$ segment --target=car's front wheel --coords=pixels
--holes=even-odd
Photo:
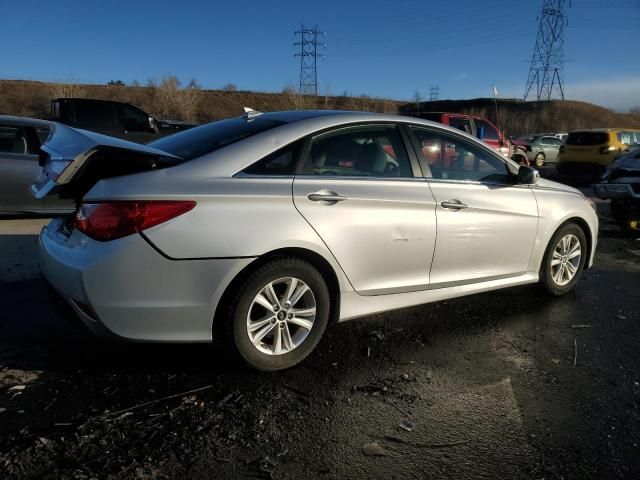
[[[541,152],[539,152],[536,156],[534,161],[535,165],[535,166],[539,168],[543,166],[545,162],[545,155]]]
[[[549,243],[543,261],[540,273],[540,282],[549,292],[555,295],[562,295],[572,290],[578,281],[583,270],[587,255],[587,241],[583,230],[577,225],[573,223],[568,223],[559,228]]]
[[[229,322],[231,340],[238,354],[249,365],[259,370],[272,371],[291,367],[306,358],[315,348],[323,334],[328,322],[330,306],[330,294],[325,281],[319,271],[306,261],[294,258],[281,258],[266,263],[248,275],[242,283],[232,304],[232,313]]]

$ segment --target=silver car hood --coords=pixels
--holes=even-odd
[[[84,130],[72,128],[59,123],[52,123],[50,134],[46,141],[41,147],[39,164],[42,168],[41,175],[31,187],[32,194],[37,198],[41,198],[51,193],[60,193],[60,186],[79,181],[83,171],[87,171],[89,164],[97,160],[101,162],[111,162],[99,169],[93,168],[92,175],[98,177],[96,181],[103,178],[152,169],[158,162],[169,160],[174,163],[179,162],[180,158],[157,149],[120,139]]]

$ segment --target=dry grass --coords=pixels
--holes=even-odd
[[[281,93],[268,93],[244,91],[237,91],[233,85],[228,85],[222,90],[202,90],[194,80],[183,88],[175,77],[170,76],[158,80],[151,79],[146,86],[85,85],[70,83],[62,84],[28,81],[0,80],[0,113],[45,118],[49,115],[51,98],[58,96],[72,96],[129,102],[158,117],[204,122],[239,115],[245,106],[264,111],[303,109],[329,109],[370,111],[394,114],[412,110],[462,112],[483,116],[495,120],[493,99],[423,102],[417,107],[415,102],[404,102],[367,96],[351,97],[346,95],[313,97],[301,95],[291,86],[285,87]],[[588,103],[572,101],[556,102],[525,102],[514,100],[501,100],[498,105],[500,124],[507,134],[550,131],[567,131],[578,128],[613,127],[640,128],[640,114],[620,114]]]

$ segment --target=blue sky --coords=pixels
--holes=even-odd
[[[193,77],[206,88],[218,88],[230,82],[245,90],[280,91],[285,86],[298,84],[299,65],[293,45],[300,22],[310,26],[317,24],[326,32],[326,59],[319,61],[319,91],[323,94],[366,94],[385,98],[411,99],[417,89],[426,99],[431,84],[440,86],[440,98],[471,98],[491,95],[491,85],[495,82],[501,97],[519,97],[523,94],[536,33],[541,0],[431,0],[325,0],[321,2],[278,0],[255,1],[73,0],[44,1],[26,0],[0,0],[0,45],[4,45],[0,73],[0,78],[104,83],[112,79],[145,83],[149,78],[173,74],[186,83]],[[573,0],[566,32],[565,77],[567,98],[584,99],[622,111],[640,104],[640,0]]]

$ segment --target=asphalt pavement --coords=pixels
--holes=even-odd
[[[575,292],[554,299],[536,286],[520,287],[397,311],[333,326],[311,357],[295,369],[271,374],[257,373],[232,363],[221,345],[156,345],[104,343],[88,335],[50,292],[39,274],[35,257],[37,234],[44,220],[0,220],[0,473],[0,478],[444,478],[575,479],[640,478],[640,305],[640,235],[619,230],[607,220],[607,204],[599,204],[603,216],[595,267],[585,273]]]

